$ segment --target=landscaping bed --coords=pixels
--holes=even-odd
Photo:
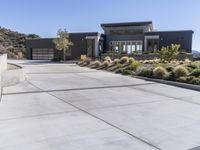
[[[128,57],[126,56],[119,58],[121,59],[116,59],[112,60],[109,56],[106,56],[103,61],[97,60],[93,61],[89,59],[87,59],[78,63],[78,65],[82,66],[86,66],[92,68],[92,69],[105,70],[125,75],[134,76],[138,76],[156,79],[159,79],[167,81],[172,81],[185,83],[189,84],[200,85],[200,61],[192,61],[188,59],[186,59],[183,61],[171,60],[173,61],[165,61],[160,59],[144,60],[139,60],[141,61],[136,60],[132,57]]]

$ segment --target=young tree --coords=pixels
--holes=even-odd
[[[162,47],[161,51],[159,52],[160,54],[161,60],[167,61],[170,62],[175,59],[176,59],[176,58],[179,53],[180,45],[178,44],[171,44],[171,45],[166,47]]]
[[[69,37],[69,33],[65,30],[67,29],[61,30],[63,29],[59,29],[57,35],[58,37],[53,40],[54,45],[55,43],[56,49],[63,51],[63,52],[64,57],[63,55],[64,60],[63,58],[64,62],[66,58],[65,59],[66,55],[69,56],[71,56],[71,51],[70,47],[74,45],[73,44],[70,40]]]

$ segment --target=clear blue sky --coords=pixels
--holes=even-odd
[[[60,28],[66,28],[70,32],[77,32],[96,31],[103,32],[100,26],[101,23],[120,22],[146,21],[153,21],[154,27],[158,30],[186,30],[190,29],[194,30],[195,34],[194,33],[193,48],[195,50],[200,50],[200,0],[2,0],[0,6],[0,26],[4,27],[9,28],[16,31],[26,33],[34,33],[39,35],[43,37],[52,37],[56,36],[57,30]]]

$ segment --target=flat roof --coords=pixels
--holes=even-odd
[[[157,31],[145,32],[145,34],[159,33],[168,33],[173,32],[171,33],[176,32],[190,32],[194,33],[194,31],[192,30],[169,30],[167,31]]]
[[[141,22],[129,22],[115,23],[109,23],[101,24],[101,27],[116,27],[131,26],[141,26],[148,25],[152,24],[152,21],[145,21]]]

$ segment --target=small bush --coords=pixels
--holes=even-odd
[[[109,61],[107,62],[112,63],[112,59],[108,56],[107,55],[104,59],[104,61]]]
[[[135,71],[141,66],[141,63],[138,61],[134,61],[129,65],[129,69]]]
[[[102,66],[107,67],[111,64],[110,63],[108,60],[105,60],[102,64]]]
[[[176,68],[175,66],[174,73],[174,74],[176,78],[183,77],[188,75],[188,71],[185,67],[181,66],[177,66]]]
[[[120,59],[120,63],[124,64],[129,63],[129,57],[125,56]]]
[[[153,71],[154,78],[155,77],[161,79],[165,77],[167,74],[167,73],[166,69],[160,66],[158,67],[156,67]]]
[[[143,68],[143,70],[142,68],[138,74],[139,76],[148,77],[152,77],[153,76],[153,72],[152,69]]]
[[[115,73],[122,73],[124,69],[121,68],[117,70],[116,69]]]
[[[88,66],[91,62],[91,59],[90,58],[86,58],[84,61],[84,64],[85,62]]]
[[[97,67],[101,66],[101,62],[97,60],[93,62],[92,65],[96,67]]]
[[[196,77],[200,77],[200,69],[194,69],[191,74],[191,75]]]
[[[200,78],[196,78],[196,77],[192,79],[190,83],[198,85],[200,85]]]
[[[116,65],[120,63],[120,60],[118,59],[114,59],[113,63]]]
[[[119,63],[115,66],[117,66],[117,68],[122,68],[123,66],[123,65]]]
[[[181,82],[186,83],[187,81],[187,77],[180,77],[176,80],[179,82]]]
[[[129,64],[133,63],[135,60],[133,57],[130,57],[129,60]]]
[[[166,69],[168,72],[172,72],[174,69],[174,67],[172,66],[167,66]]]
[[[200,67],[195,63],[190,63],[186,66],[189,68],[194,69],[198,69]]]
[[[124,69],[122,72],[123,75],[131,75],[132,73],[132,71],[127,69]]]
[[[160,54],[161,60],[167,61],[170,62],[175,59],[176,59],[176,58],[179,53],[180,45],[176,44],[171,44],[171,45],[166,47],[162,47],[161,51],[159,52]]]

